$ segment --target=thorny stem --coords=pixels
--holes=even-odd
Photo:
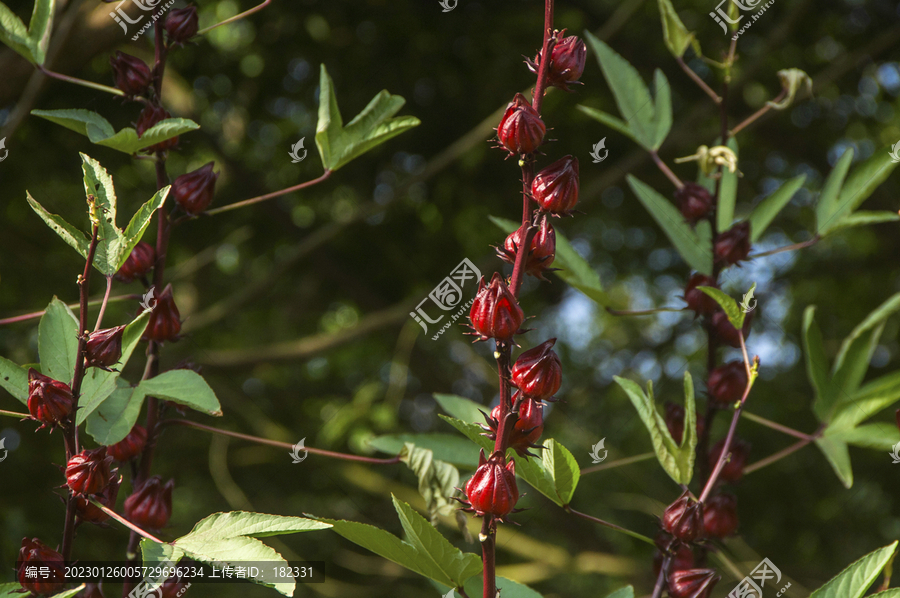
[[[295,447],[292,444],[225,430],[194,422],[190,420],[177,418],[171,418],[160,421],[158,427],[162,427],[170,425],[180,425],[197,429],[224,436],[231,437],[291,451]],[[384,459],[347,454],[304,446],[304,450],[310,453],[338,459],[373,464],[394,464],[400,462],[400,456]]]
[[[772,109],[772,103],[776,103],[782,100],[787,95],[787,90],[782,90],[782,92],[772,100],[768,102],[756,112],[734,127],[730,133],[733,136],[757,120]]]
[[[306,182],[268,194],[237,202],[207,211],[203,214],[209,216],[258,203],[309,187],[327,180],[334,172],[326,169],[321,176]]]
[[[160,544],[167,544],[163,541],[142,529],[118,514],[113,510],[91,498],[90,501],[93,505],[99,508],[110,517],[121,523],[135,533]]]
[[[39,318],[45,314],[47,310],[42,310],[8,318],[0,319],[0,325],[16,323]],[[107,303],[128,300],[142,299],[140,294],[129,294],[110,297],[106,299]],[[95,299],[88,302],[89,306],[102,304],[105,299]],[[80,307],[80,303],[68,304],[69,308],[74,309]]]
[[[106,276],[106,290],[103,298],[101,304],[94,330],[95,331],[99,330],[102,322],[109,299],[112,286],[113,276]]]
[[[658,155],[657,151],[653,150],[649,152],[649,153],[654,162],[657,166],[676,187],[676,188],[681,189],[684,185],[684,184],[665,163]]]
[[[682,57],[676,57],[676,61],[685,73],[718,105],[723,103],[724,99],[714,92],[685,62]]]
[[[617,525],[581,512],[571,508],[568,504],[562,508],[571,514],[599,524],[609,528],[620,532],[655,546],[654,540],[650,538]]]
[[[752,259],[777,254],[783,252],[791,251],[805,248],[816,244],[821,238],[818,234],[806,241],[778,248],[749,256]]]
[[[72,381],[71,388],[74,405],[78,404],[83,379],[85,371],[85,354],[88,311],[88,299],[90,276],[93,266],[94,257],[98,243],[98,224],[93,224],[91,240],[83,274],[79,277],[80,295],[79,326],[75,368]],[[64,562],[69,562],[73,543],[75,518],[75,496],[68,491],[66,503],[66,512],[62,544],[62,555]],[[66,446],[67,462],[74,455],[78,453],[78,444],[76,418],[77,408],[69,416],[63,428]],[[89,197],[90,211],[98,210],[93,201],[93,197]]]

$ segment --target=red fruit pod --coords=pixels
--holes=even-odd
[[[551,53],[551,62],[548,72],[548,84],[566,91],[572,91],[566,86],[570,84],[581,84],[578,80],[581,76],[585,67],[587,49],[585,43],[576,36],[564,36],[556,43]],[[537,73],[539,69],[543,51],[539,51],[534,61],[526,60],[531,71]],[[564,30],[559,33],[564,34]]]
[[[668,590],[670,598],[709,598],[716,584],[721,578],[713,569],[690,569],[685,570],[670,572],[667,580]]]
[[[713,198],[707,189],[701,185],[691,182],[685,182],[683,186],[675,191],[675,199],[680,211],[687,222],[692,225],[707,217],[711,213],[713,206]]]
[[[483,448],[480,454],[479,466],[471,479],[466,483],[465,490],[470,505],[478,516],[490,515],[502,519],[512,511],[518,499],[519,495],[515,478],[515,461],[506,462],[505,455],[499,451],[492,454],[490,459],[485,459]]]
[[[151,105],[147,105],[142,111],[136,124],[136,131],[139,138],[143,136],[143,134],[161,121],[171,118],[170,113],[160,106]],[[148,147],[141,151],[150,153],[160,151],[165,151],[176,147],[178,143],[178,136],[174,136],[159,143]]]
[[[67,485],[73,493],[89,495],[97,493],[109,484],[111,477],[110,467],[113,459],[107,455],[107,446],[91,450],[84,450],[80,453],[71,457],[67,463],[65,473]]]
[[[545,215],[541,220],[540,228],[533,234],[529,252],[525,259],[524,268],[526,273],[537,278],[544,280],[543,273],[553,262],[555,258],[556,242],[555,230]],[[521,227],[506,237],[503,248],[497,248],[497,254],[500,259],[511,264],[515,264],[518,248],[521,244]]]
[[[552,349],[557,339],[553,338],[521,354],[512,367],[511,376],[513,384],[522,391],[525,396],[538,400],[550,400],[561,387],[561,363],[559,357]]]
[[[85,360],[88,367],[99,367],[106,370],[120,361],[122,353],[122,339],[125,328],[124,324],[118,327],[96,331],[88,334],[85,347]]]
[[[75,502],[76,512],[80,520],[92,523],[102,523],[110,517],[104,511],[92,503],[88,497],[83,495],[75,495]],[[100,491],[94,494],[93,498],[98,502],[107,508],[114,509],[116,502],[121,481],[121,477],[114,476],[107,485]]]
[[[661,519],[661,525],[663,530],[683,542],[692,542],[702,534],[703,505],[690,497],[689,492],[685,491],[678,499],[666,508]]]
[[[190,216],[195,216],[203,212],[212,202],[216,183],[219,173],[213,172],[214,162],[209,162],[201,168],[177,177],[172,184],[171,193],[178,205]]]
[[[543,418],[543,403],[529,398],[524,398],[520,405],[518,415],[508,437],[508,445],[520,455],[528,455],[528,448],[533,448],[543,432],[544,423]],[[492,433],[492,439],[496,439],[496,435],[500,416],[500,406],[498,405],[492,409],[489,429]],[[513,403],[519,395],[513,398]]]
[[[569,215],[577,203],[579,192],[579,164],[577,158],[567,155],[542,170],[534,177],[531,190],[533,197],[543,210],[555,216],[562,216]]]
[[[746,463],[749,456],[750,448],[750,444],[735,437],[732,442],[730,449],[730,459],[723,467],[718,479],[725,482],[736,483],[741,480]],[[722,439],[713,446],[709,454],[709,465],[710,471],[714,470],[719,460],[724,447],[725,439]]]
[[[197,34],[198,30],[198,15],[196,7],[192,5],[189,5],[181,9],[170,10],[165,21],[164,26],[170,41],[176,44],[182,45]]]
[[[740,400],[747,385],[747,377],[745,365],[742,361],[733,361],[716,368],[710,372],[708,382],[708,396],[713,402],[722,407],[729,406]]]
[[[127,283],[139,278],[143,277],[153,268],[156,258],[155,249],[148,243],[141,241],[134,246],[131,253],[114,277],[121,282]]]
[[[711,277],[698,273],[692,276],[685,288],[683,297],[690,310],[695,311],[698,315],[714,313],[719,307],[717,302],[711,297],[696,287],[703,286],[717,288],[715,280]]]
[[[32,418],[43,423],[38,430],[48,425],[53,426],[67,418],[73,409],[74,401],[71,389],[67,384],[53,379],[38,372],[33,368],[29,368],[28,375],[28,382],[29,394],[27,404]]]
[[[516,299],[499,273],[495,273],[489,285],[485,285],[484,279],[480,279],[478,291],[470,309],[470,324],[481,341],[493,338],[499,341],[508,341],[519,329],[524,320],[524,314]]]
[[[533,152],[542,144],[546,128],[538,113],[525,98],[521,93],[517,93],[513,101],[509,104],[505,113],[501,120],[497,130],[497,136],[500,144],[512,154],[527,154]]]
[[[112,67],[115,79],[115,86],[130,97],[144,93],[151,83],[151,71],[145,62],[133,56],[117,51],[115,55],[110,58],[110,63]]]
[[[27,591],[37,595],[54,594],[62,590],[62,586],[65,582],[65,563],[61,555],[48,547],[37,538],[23,538],[21,546],[16,563],[16,577],[20,585]]]
[[[147,434],[145,428],[136,423],[133,428],[123,440],[108,447],[108,453],[115,461],[122,462],[129,461],[138,455],[143,451],[146,442]]]
[[[703,522],[704,536],[721,539],[736,534],[739,522],[737,513],[736,498],[732,493],[722,493],[708,498],[704,504]]]
[[[722,342],[734,348],[740,348],[740,336],[737,330],[730,322],[724,311],[720,310],[713,314],[711,322],[717,338]],[[744,323],[741,331],[746,343],[751,331],[751,324],[754,317],[755,310],[748,312],[745,316]]]
[[[130,521],[143,528],[150,529],[160,529],[166,526],[172,514],[172,491],[174,487],[174,480],[170,480],[163,486],[160,476],[154,476],[141,483],[125,501],[124,506],[125,515]]]
[[[160,295],[149,317],[148,323],[143,335],[143,339],[157,342],[174,341],[178,339],[181,328],[180,314],[173,298],[172,285],[168,284]]]
[[[714,246],[714,256],[717,263],[722,266],[735,264],[746,259],[749,254],[751,248],[750,237],[750,221],[744,221],[736,224],[730,229],[718,235],[716,238]]]

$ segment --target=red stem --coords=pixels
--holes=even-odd
[[[482,545],[483,557],[483,598],[496,598],[495,545],[496,524],[491,516],[487,515],[484,518],[481,532],[479,536]]]
[[[254,204],[270,199],[285,195],[292,192],[298,191],[322,182],[328,179],[334,172],[330,170],[326,170],[323,174],[315,179],[271,193],[245,200],[226,205],[221,207],[206,211],[204,215],[209,216]]]

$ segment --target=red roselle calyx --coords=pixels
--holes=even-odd
[[[557,339],[553,338],[521,354],[512,367],[512,382],[525,396],[538,400],[552,400],[553,395],[559,390],[561,383],[561,363],[559,357],[552,349]]]
[[[153,268],[156,258],[154,247],[145,242],[141,241],[134,246],[131,253],[114,277],[121,282],[127,283],[139,278],[143,277]]]
[[[556,216],[562,216],[569,215],[577,203],[579,192],[579,164],[577,158],[568,155],[555,162],[542,170],[535,176],[532,185],[532,195],[542,210]]]
[[[144,339],[158,342],[173,341],[178,339],[181,328],[180,314],[174,301],[171,284],[168,284],[159,297],[151,314],[143,336]]]
[[[721,265],[732,265],[746,259],[749,254],[751,248],[750,239],[750,221],[744,221],[736,224],[730,229],[718,235],[715,241],[714,248],[714,254],[716,262]]]
[[[736,498],[733,494],[723,493],[708,498],[704,504],[703,522],[704,536],[721,539],[736,534],[739,522],[737,513]]]
[[[532,152],[542,144],[546,128],[538,113],[525,98],[521,93],[517,93],[513,101],[509,104],[505,113],[501,120],[497,130],[497,136],[501,146],[507,149],[512,154],[527,154]]]
[[[674,441],[680,445],[682,441],[685,418],[685,407],[668,401],[665,404],[665,421],[668,429]],[[705,419],[695,412],[696,432],[698,439],[702,436],[705,429]]]
[[[172,184],[171,193],[178,204],[189,216],[195,216],[205,211],[212,201],[216,183],[219,173],[213,172],[214,162],[210,162],[197,170],[178,176]]]
[[[692,225],[707,217],[710,213],[713,207],[713,198],[707,189],[701,185],[691,182],[685,182],[683,187],[676,190],[674,196],[680,210],[686,221]]]
[[[170,480],[163,486],[160,476],[153,476],[145,481],[125,500],[124,507],[126,517],[132,522],[143,528],[154,529],[163,528],[169,521],[172,511],[172,492],[174,485],[174,480]]]
[[[110,62],[113,69],[115,80],[115,86],[123,92],[127,96],[131,97],[142,94],[149,86],[151,82],[151,72],[149,67],[141,60],[133,56],[117,51],[115,55],[110,58]]]
[[[508,436],[508,446],[514,449],[520,456],[530,455],[528,448],[538,448],[536,444],[543,431],[543,403],[526,397],[520,404],[519,412],[514,425]],[[498,428],[501,409],[499,404],[491,410],[490,426],[491,434],[487,435],[495,441]]]
[[[719,406],[728,406],[740,400],[747,385],[747,377],[745,365],[742,361],[733,361],[716,368],[710,372],[708,383],[708,397]]]
[[[713,314],[712,319],[712,325],[718,339],[722,342],[734,348],[740,348],[740,336],[737,330],[730,322],[724,311],[720,310]],[[754,315],[755,310],[748,312],[745,316],[742,332],[745,342],[749,336],[751,329],[751,325]]]
[[[165,20],[164,27],[170,40],[177,44],[183,44],[196,35],[198,31],[198,16],[196,6],[189,5],[181,9],[170,10]]]
[[[556,87],[565,91],[570,91],[566,84],[581,84],[578,80],[583,72],[586,59],[586,47],[584,42],[576,36],[567,36],[561,38],[555,45],[551,53],[551,62],[548,73],[548,84]],[[533,61],[526,61],[531,71],[537,73],[539,70],[542,53],[541,50]],[[565,29],[558,34],[564,36]]]
[[[524,319],[524,314],[516,299],[499,273],[494,273],[489,285],[485,285],[484,278],[479,283],[479,288],[470,310],[470,317],[471,325],[480,341],[493,338],[499,341],[507,341],[518,331]]]
[[[479,465],[473,476],[467,483],[465,489],[469,503],[477,516],[489,515],[502,519],[512,511],[518,499],[519,495],[515,478],[515,461],[506,462],[505,455],[499,451],[492,454],[490,459],[486,459],[483,448],[480,454]]]
[[[750,444],[735,437],[730,445],[730,460],[724,464],[718,480],[731,483],[736,483],[742,478],[745,465],[749,456]],[[709,465],[710,471],[713,471],[718,462],[724,447],[725,439],[722,439],[713,446],[709,454]]]
[[[109,484],[111,477],[110,467],[113,459],[107,455],[107,447],[102,447],[92,450],[85,450],[69,459],[65,470],[66,482],[71,491],[76,494],[83,494],[88,495],[97,493]]]
[[[668,590],[670,598],[709,598],[714,587],[721,577],[713,569],[690,569],[679,571],[671,572],[668,577]]]
[[[124,325],[118,327],[96,331],[88,334],[85,349],[85,358],[87,367],[97,367],[109,371],[110,367],[118,363],[122,355],[122,337],[125,329]]]
[[[135,457],[143,451],[146,442],[147,434],[145,428],[138,424],[135,425],[125,438],[119,442],[109,446],[107,449],[108,454],[116,461],[121,462],[129,461]]]
[[[76,495],[75,500],[76,513],[81,520],[93,523],[101,523],[107,520],[109,517],[104,511],[92,503],[87,496],[81,495]],[[121,477],[114,477],[102,490],[94,494],[93,498],[102,505],[108,508],[113,509],[115,505],[121,480]]]
[[[43,595],[55,593],[60,591],[65,580],[65,564],[61,555],[48,547],[37,538],[23,538],[21,546],[16,563],[17,579],[25,590],[37,595]],[[36,572],[38,576],[34,577],[27,575],[29,571]],[[47,578],[43,576],[42,571],[47,571]]]
[[[702,532],[702,526],[703,508],[702,504],[691,498],[686,490],[676,501],[667,507],[663,514],[661,522],[663,530],[683,542],[691,542],[700,536]]]
[[[33,367],[28,370],[29,394],[27,405],[32,418],[43,423],[38,429],[48,426],[54,426],[68,417],[74,407],[74,401],[71,389],[67,384],[55,380],[38,372]]]
[[[151,105],[147,105],[142,111],[136,124],[136,131],[139,138],[143,136],[143,134],[161,121],[171,118],[170,113],[160,106]],[[150,153],[158,151],[165,151],[176,147],[178,143],[178,136],[174,136],[159,143],[148,147],[141,151]]]
[[[696,287],[700,286],[704,286],[717,288],[715,280],[711,277],[698,273],[691,277],[685,289],[683,297],[687,304],[689,309],[694,311],[698,314],[709,314],[715,312],[719,307],[714,299]]]
[[[543,273],[553,262],[555,258],[556,242],[555,230],[545,215],[541,220],[540,228],[533,234],[528,254],[525,259],[524,268],[526,273],[545,281]],[[516,259],[518,248],[521,244],[521,227],[507,237],[502,248],[497,249],[498,257],[507,263],[514,264]]]

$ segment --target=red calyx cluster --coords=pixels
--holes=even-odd
[[[492,278],[490,284],[486,286],[483,277],[479,283],[478,291],[470,309],[470,318],[471,326],[478,337],[475,341],[493,339],[500,341],[508,341],[518,332],[524,320],[524,314],[515,297],[500,274],[496,272]]]
[[[740,400],[747,385],[748,381],[745,364],[741,361],[732,361],[710,371],[708,381],[708,396],[717,406],[726,407]]]
[[[186,8],[170,10],[166,18],[164,25],[167,35],[171,43],[182,45],[197,34],[199,21],[196,7],[189,4]]]
[[[537,112],[521,93],[517,93],[504,114],[497,129],[497,136],[501,146],[508,150],[510,154],[529,154],[533,152],[542,144],[546,131],[546,127]]]
[[[665,402],[665,421],[671,436],[676,443],[681,444],[683,436],[685,417],[685,407],[671,402]],[[698,412],[695,417],[697,438],[701,437],[705,428],[705,420]]]
[[[124,324],[118,327],[96,331],[88,334],[86,339],[85,354],[86,366],[91,367],[98,367],[107,371],[120,360],[122,353],[122,339],[125,328]]]
[[[150,69],[145,62],[134,56],[118,51],[110,60],[115,80],[115,86],[128,97],[132,97],[143,94],[150,85],[152,78]]]
[[[683,542],[692,542],[702,535],[703,505],[690,497],[689,492],[685,491],[677,500],[666,508],[661,519],[661,526],[664,531]]]
[[[16,562],[16,577],[20,585],[27,591],[37,595],[53,594],[61,591],[65,580],[65,564],[61,555],[48,547],[37,538],[23,538],[21,547]],[[46,578],[42,575],[35,577],[28,576],[28,571],[34,571],[33,567],[40,571],[46,570],[48,574]]]
[[[169,284],[159,296],[151,314],[142,339],[158,342],[173,341],[178,340],[181,327],[180,313],[174,301],[171,283]]]
[[[534,178],[531,189],[532,195],[543,211],[557,217],[570,215],[578,201],[579,189],[579,164],[577,159],[570,155],[562,158],[540,171]]]
[[[125,515],[130,521],[145,529],[160,529],[166,526],[172,514],[172,491],[174,487],[174,480],[169,480],[166,484],[162,483],[160,476],[153,476],[142,482],[125,501],[124,505]]]
[[[127,283],[137,279],[145,277],[148,272],[153,268],[156,258],[155,249],[148,243],[141,241],[136,244],[125,262],[114,277],[121,282]]]
[[[564,36],[566,30],[561,30],[558,35],[562,38],[554,45],[551,55],[551,61],[548,74],[548,84],[568,92],[572,91],[567,86],[573,84],[582,84],[578,80],[582,75],[585,65],[587,51],[585,43],[579,38],[575,36]],[[526,63],[531,71],[536,73],[539,71],[542,51],[540,51],[533,61],[526,59]]]
[[[109,484],[111,477],[111,464],[113,460],[107,453],[107,446],[91,450],[84,450],[80,453],[71,457],[65,467],[66,482],[69,488],[73,493],[87,495],[98,493]]]
[[[97,524],[106,521],[109,517],[104,511],[92,503],[88,496],[80,495],[76,495],[75,500],[75,504],[76,512],[80,520]],[[110,509],[114,509],[117,498],[119,488],[121,481],[121,477],[113,476],[109,483],[101,490],[91,497],[104,506]]]
[[[507,462],[504,454],[498,451],[492,454],[490,458],[486,460],[483,448],[479,460],[479,465],[475,473],[465,486],[465,493],[468,500],[469,508],[463,510],[474,511],[477,516],[489,515],[504,521],[507,515],[512,512],[519,497],[515,476],[515,461]]]
[[[713,198],[707,189],[701,185],[691,182],[685,182],[684,185],[675,192],[675,199],[682,214],[687,222],[691,224],[692,226],[709,216],[713,208]]]
[[[108,447],[108,453],[115,461],[122,462],[129,461],[138,455],[143,451],[147,437],[147,433],[144,427],[137,423],[123,440]]]
[[[170,113],[160,106],[149,104],[141,112],[135,127],[139,138],[143,136],[145,132],[162,121],[171,118]],[[177,147],[178,143],[178,136],[176,136],[165,140],[157,144],[150,146],[141,151],[149,153],[160,151],[165,151]]]
[[[209,162],[201,168],[177,177],[172,184],[171,192],[178,205],[190,216],[195,216],[205,211],[212,202],[218,173],[213,172],[214,162]]]
[[[554,262],[556,250],[556,238],[555,231],[547,217],[543,215],[538,231],[533,235],[528,253],[525,259],[524,268],[526,273],[545,281],[543,274]],[[500,259],[514,265],[521,238],[522,227],[507,236],[502,248],[497,248],[497,254]]]
[[[53,379],[38,372],[34,368],[30,368],[28,374],[29,394],[27,403],[30,415],[34,419],[43,423],[38,429],[48,426],[53,427],[67,418],[74,408],[74,400],[71,389],[67,384]]]

